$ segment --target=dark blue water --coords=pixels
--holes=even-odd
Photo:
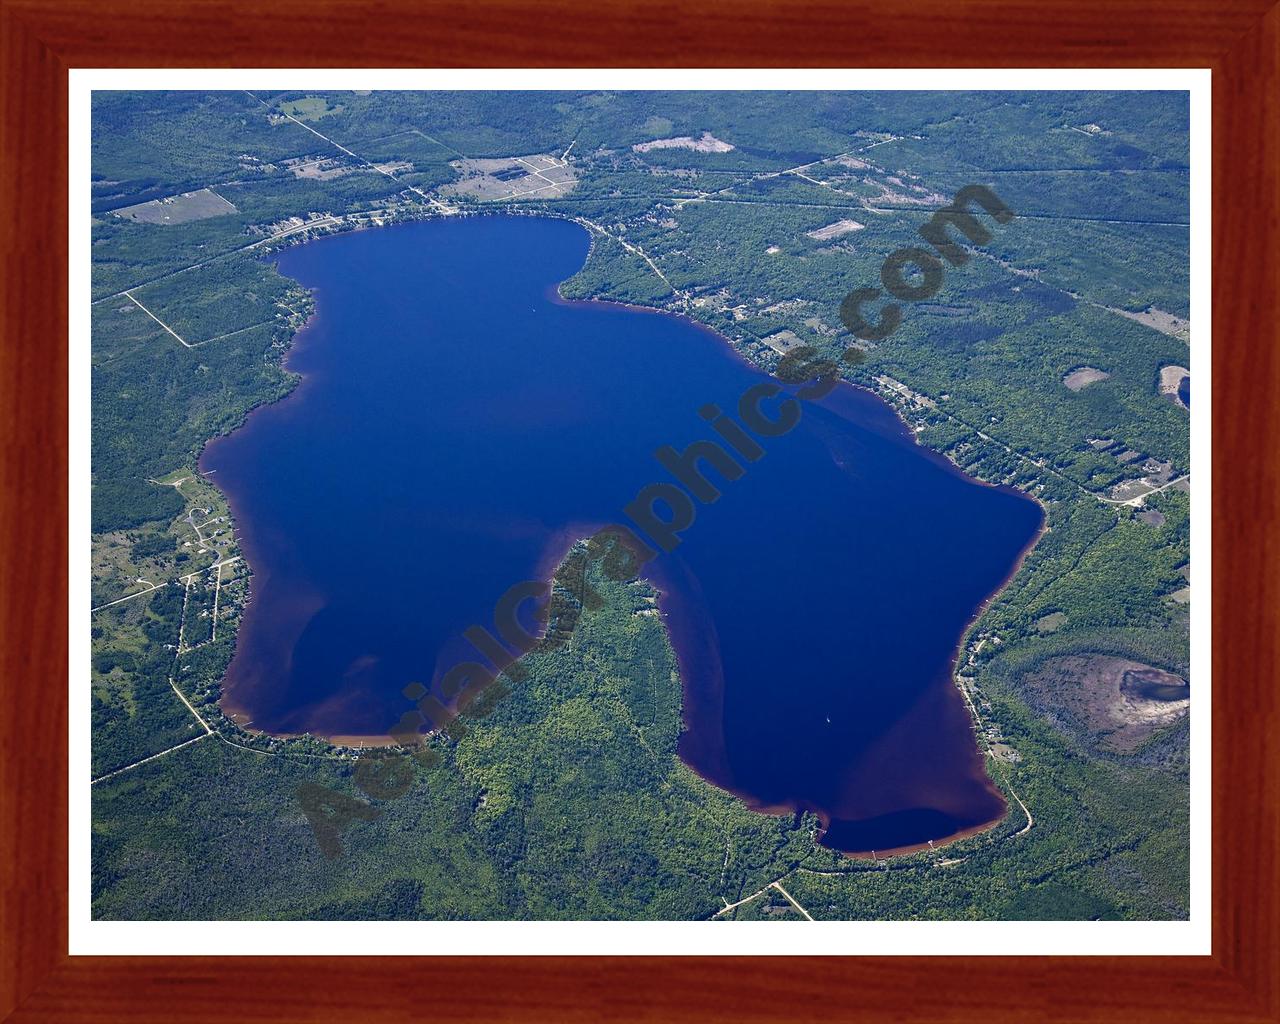
[[[1189,408],[1191,403],[1190,386],[1190,376],[1188,375],[1181,379],[1178,390],[1178,394],[1182,404]]]
[[[287,365],[304,376],[298,389],[207,449],[202,463],[229,496],[255,576],[225,699],[258,729],[349,737],[385,733],[409,707],[401,689],[410,681],[436,678],[460,658],[457,636],[471,624],[492,622],[494,601],[515,582],[545,575],[573,539],[604,523],[625,521],[621,510],[646,483],[671,479],[654,458],[656,448],[715,437],[697,411],[709,403],[734,411],[743,392],[765,378],[712,333],[676,317],[596,303],[562,304],[554,287],[583,265],[587,232],[563,220],[495,217],[420,223],[335,237],[286,251],[281,271],[317,290],[317,315],[296,340]],[[901,848],[976,828],[1002,815],[1004,803],[987,779],[950,666],[960,635],[984,600],[1002,585],[1041,526],[1040,507],[1019,494],[976,484],[918,447],[887,405],[843,384],[782,437],[759,439],[767,454],[698,514],[676,551],[649,564],[684,675],[686,729],[680,753],[698,772],[763,809],[814,809],[831,825],[825,841],[847,852]]]

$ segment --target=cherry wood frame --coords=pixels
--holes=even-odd
[[[501,0],[481,5],[404,0],[189,0],[0,0],[0,49],[4,71],[0,142],[0,233],[3,268],[0,412],[0,1018],[15,1021],[387,1021],[429,1016],[450,1020],[977,1020],[995,1014],[1022,1020],[1280,1021],[1277,862],[1277,681],[1280,475],[1277,229],[1280,225],[1280,163],[1276,127],[1280,98],[1280,8],[1270,0],[855,0],[737,0],[731,5],[615,0]],[[67,69],[113,67],[780,66],[845,67],[1211,67],[1213,74],[1214,453],[1213,664],[1213,951],[1211,957],[979,958],[466,958],[190,958],[70,957],[67,952]]]

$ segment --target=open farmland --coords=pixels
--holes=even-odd
[[[174,225],[221,216],[237,212],[236,207],[210,188],[198,190],[130,206],[114,211],[117,216],[139,223],[166,225]]]

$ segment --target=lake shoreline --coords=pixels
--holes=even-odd
[[[898,410],[872,388],[843,377],[837,387],[845,387],[875,400],[894,416],[904,439],[908,439],[919,452],[967,482],[1013,494],[1033,501],[1040,510],[1041,522],[1038,530],[1017,555],[1003,580],[976,608],[958,637],[951,658],[952,687],[973,723],[976,746],[983,723],[958,677],[967,639],[992,604],[1017,576],[1026,560],[1048,530],[1047,508],[1034,495],[971,475],[945,455],[922,444]],[[988,791],[1000,800],[1003,810],[993,818],[931,841],[875,851],[881,857],[875,858],[872,853],[838,850],[842,855],[856,859],[882,859],[889,856],[903,856],[948,845],[993,829],[1007,817],[1011,808],[985,763],[988,756],[984,743],[977,747],[984,760],[983,769]],[[712,336],[742,363],[754,371],[766,371],[752,362],[728,336],[681,311],[610,299],[571,299],[563,296],[562,282],[554,287],[554,301],[565,306],[598,304],[648,314],[672,316]],[[709,776],[682,755],[681,760],[704,781],[734,795],[755,812],[777,816],[812,813],[822,819],[824,831],[829,825],[829,816],[814,808],[795,804],[759,804],[750,794]],[[672,633],[669,621],[671,595],[650,580],[658,592],[664,626],[678,661],[682,663],[682,719],[686,716],[691,697],[688,674],[683,669],[684,654]],[[688,720],[682,738],[688,734]]]
[[[851,390],[872,399],[890,413],[903,439],[909,438],[914,449],[947,468],[948,472],[964,482],[1009,492],[1036,502],[1041,514],[1041,525],[1035,535],[1020,551],[1004,579],[975,609],[961,632],[951,660],[952,690],[960,690],[962,685],[955,678],[966,638],[992,602],[1013,580],[1047,528],[1042,504],[1023,492],[968,475],[943,455],[921,444],[896,409],[871,389],[851,381],[841,381]],[[560,306],[613,306],[636,312],[666,316],[680,321],[715,339],[717,345],[731,354],[736,361],[754,373],[768,372],[751,362],[727,336],[681,312],[662,308],[604,299],[565,299],[560,290],[565,280],[549,287],[549,298]],[[315,338],[318,311],[313,311],[308,320],[295,331],[281,361],[282,370],[300,376],[295,385],[276,401],[261,405],[250,411],[236,429],[242,429],[260,409],[277,407],[287,399],[298,395],[306,387],[307,375],[290,366],[303,351],[308,341]],[[279,732],[254,729],[250,720],[241,727],[246,733],[272,736],[283,739],[306,736],[316,737],[342,746],[397,746],[394,740],[384,734],[317,733]],[[703,774],[681,753],[682,760],[704,780],[737,796],[754,809],[766,813],[790,813],[811,809],[797,805],[771,810],[764,805],[756,806],[748,795]],[[664,620],[664,630],[678,659],[682,659],[681,651],[668,619],[672,610],[672,592],[646,576],[647,580],[657,593]],[[563,551],[558,561],[547,553],[539,564],[539,572],[549,569],[547,580],[568,551],[585,537],[578,536],[571,526],[561,530],[562,539],[555,544]],[[1008,803],[1000,796],[1004,810],[996,818],[983,824],[964,829],[952,836],[933,840],[933,847],[988,830],[1008,815]],[[243,709],[235,707],[235,698],[225,679],[219,704],[225,714],[234,721],[237,715],[245,717]],[[688,729],[687,711],[691,703],[691,678],[682,665],[682,716]],[[245,522],[230,493],[224,491],[235,519]],[[259,560],[249,549],[249,544],[242,541],[245,558],[252,568]],[[897,854],[927,848],[926,843],[883,852]],[[209,449],[228,434],[209,440],[199,456],[202,464]],[[984,776],[989,791],[1000,794],[984,765]],[[576,218],[552,215],[548,218],[580,223]],[[951,695],[958,700],[965,700],[963,693]],[[341,232],[328,237],[340,238],[349,232]],[[250,591],[252,599],[255,583],[251,580]],[[496,213],[487,216],[510,216],[510,214]],[[563,537],[568,537],[567,546],[562,546]]]

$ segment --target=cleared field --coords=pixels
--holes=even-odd
[[[442,191],[484,201],[500,200],[531,196],[538,198],[554,198],[569,192],[576,183],[576,175],[569,163],[546,154],[537,154],[532,156],[485,159],[464,159],[452,161],[450,165],[461,178]]]
[[[801,339],[793,331],[783,330],[762,339],[768,346],[780,354],[785,354],[792,349],[802,344]]]
[[[1067,614],[1060,612],[1054,612],[1041,617],[1035,621],[1034,626],[1037,632],[1043,635],[1055,632],[1063,627],[1068,620]]]
[[[1190,376],[1190,371],[1185,367],[1174,365],[1168,365],[1161,368],[1160,373],[1160,393],[1181,407],[1185,407],[1180,394],[1180,388],[1183,380]]]
[[[172,225],[221,216],[237,212],[236,207],[220,195],[207,188],[114,210],[115,215],[134,222],[163,225]]]
[[[1190,334],[1190,324],[1188,320],[1152,307],[1142,312],[1137,313],[1117,308],[1107,307],[1113,312],[1150,327],[1169,336],[1189,342]]]
[[[864,229],[865,225],[850,219],[843,219],[806,233],[813,240],[824,241]]]
[[[717,138],[709,132],[703,132],[701,138],[695,139],[689,136],[660,139],[631,146],[633,150],[640,153],[664,149],[687,149],[704,153],[724,153],[734,150],[734,145]]]
[[[331,104],[326,98],[309,96],[302,99],[292,101],[281,104],[281,109],[284,113],[301,121],[314,121],[326,116],[336,113],[344,109],[343,104]]]
[[[1063,384],[1071,391],[1078,392],[1090,384],[1108,379],[1111,375],[1106,372],[1093,367],[1086,366],[1075,369],[1064,377]]]

